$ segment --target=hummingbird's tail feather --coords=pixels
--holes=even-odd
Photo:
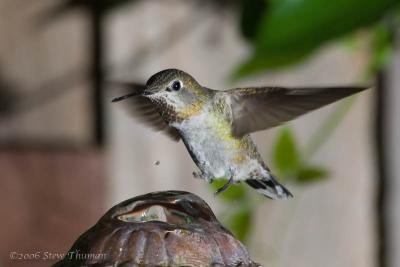
[[[255,189],[260,193],[269,198],[274,199],[289,199],[293,197],[289,190],[287,190],[284,186],[280,184],[272,177],[271,178],[255,179],[247,179],[246,182],[248,185]]]

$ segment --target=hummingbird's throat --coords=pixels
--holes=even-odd
[[[198,101],[196,102],[186,106],[185,108],[180,111],[177,112],[179,117],[183,119],[183,120],[188,119],[195,116],[200,115],[204,107],[204,103],[202,101]]]
[[[190,103],[185,103],[180,99],[175,97],[167,96],[160,96],[162,95],[156,96],[154,95],[150,97],[151,102],[157,107],[157,109],[164,120],[169,123],[176,122],[181,122],[195,116],[200,115],[204,108],[204,102],[199,100],[198,101],[194,101]]]

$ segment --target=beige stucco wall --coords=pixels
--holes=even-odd
[[[21,111],[10,117],[0,117],[0,143],[5,144],[11,140],[26,143],[55,143],[63,141],[69,144],[84,144],[90,141],[91,133],[89,98],[88,84],[83,74],[87,69],[88,55],[88,32],[87,21],[81,13],[73,13],[59,18],[55,18],[45,23],[48,12],[58,2],[49,0],[31,1],[13,1],[1,0],[0,5],[0,73],[14,88],[19,97],[17,102]]]
[[[388,202],[388,206],[386,211],[388,216],[388,226],[391,234],[390,234],[389,238],[391,246],[388,252],[390,257],[389,262],[390,266],[394,267],[400,265],[400,256],[398,252],[400,247],[400,233],[399,229],[400,221],[400,196],[398,193],[400,189],[400,167],[399,163],[400,153],[400,147],[398,144],[398,140],[400,136],[400,121],[398,117],[400,113],[400,108],[399,104],[400,96],[400,50],[396,50],[393,56],[393,64],[390,65],[388,76],[389,82],[388,84],[389,94],[387,99],[389,104],[387,109],[388,115],[387,119],[389,128],[386,136],[389,144],[395,144],[388,147],[387,154],[388,152],[388,171],[390,187],[389,191],[390,195],[386,197]]]

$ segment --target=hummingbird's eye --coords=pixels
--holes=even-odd
[[[181,82],[179,81],[174,81],[172,85],[173,86],[171,86],[174,91],[177,91],[181,89]]]

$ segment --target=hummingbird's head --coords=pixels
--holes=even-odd
[[[192,115],[188,113],[193,113],[193,110],[199,110],[207,98],[209,94],[208,90],[202,87],[192,76],[185,72],[177,69],[166,69],[155,74],[147,81],[146,88],[143,92],[143,96],[147,97],[162,110],[167,108],[171,108],[179,115]]]
[[[178,69],[167,69],[154,74],[147,82],[145,86],[129,83],[122,83],[126,88],[135,87],[138,89],[133,92],[123,96],[112,99],[112,102],[117,102],[132,97],[140,97],[138,98],[148,100],[154,105],[165,121],[170,121],[183,120],[199,114],[202,112],[205,103],[212,98],[214,91],[203,87],[190,75]]]

